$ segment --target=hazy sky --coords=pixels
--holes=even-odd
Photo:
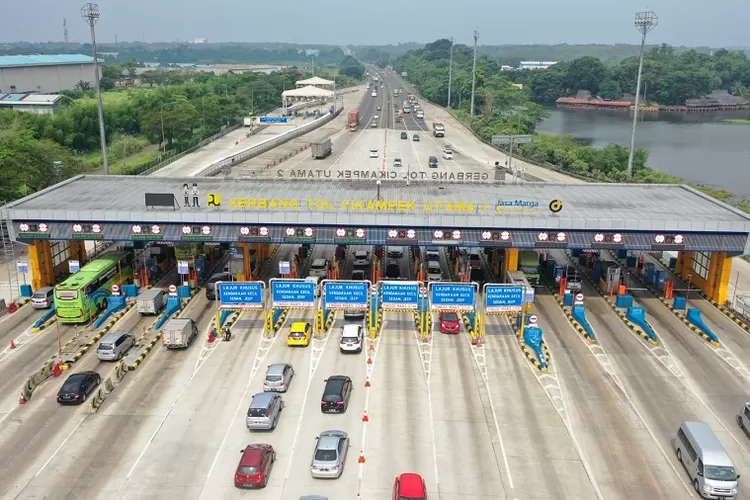
[[[265,41],[330,44],[384,44],[413,41],[428,42],[441,37],[455,36],[459,43],[470,43],[473,29],[480,30],[480,44],[563,43],[638,43],[639,36],[632,23],[635,11],[654,10],[659,17],[659,25],[649,36],[649,43],[665,43],[677,45],[749,46],[750,0],[716,0],[704,3],[693,0],[649,0],[645,5],[622,0],[540,0],[518,1],[483,0],[307,0],[267,1],[249,0],[99,0],[101,18],[97,27],[97,37],[102,41],[113,42],[116,34],[119,40],[172,41],[208,38],[210,42],[238,41],[261,42]],[[63,39],[62,19],[66,16],[71,42],[88,40],[87,27],[79,13],[84,1],[77,0],[27,0],[0,11],[0,41],[58,41]]]

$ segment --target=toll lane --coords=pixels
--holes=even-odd
[[[504,474],[505,468],[503,459],[495,454],[495,445],[498,441],[492,418],[488,419],[487,414],[491,412],[483,381],[470,351],[471,347],[464,334],[454,335],[440,335],[438,322],[433,322],[431,353],[430,391],[432,410],[432,425],[435,436],[436,458],[441,496],[448,498],[478,499],[507,498],[509,485]]]
[[[485,358],[487,377],[487,387],[492,404],[490,418],[497,418],[497,424],[512,476],[514,489],[509,491],[510,497],[529,498],[567,498],[584,500],[597,498],[576,448],[561,417],[542,386],[548,386],[548,379],[538,380],[538,375],[518,347],[516,337],[504,316],[488,316],[485,325],[486,338],[482,348]],[[496,460],[502,465],[503,461],[500,446],[495,445]]]
[[[593,480],[604,498],[670,498],[675,490],[663,479],[671,474],[669,465],[641,422],[637,418],[621,388],[608,374],[576,332],[568,325],[554,298],[543,292],[536,296],[535,303],[542,318],[546,341],[549,347],[555,372],[559,376],[567,404],[566,408],[571,432],[576,438]]]
[[[42,310],[34,309],[31,304],[27,304],[14,313],[7,313],[0,317],[0,345],[1,346],[0,352],[10,345],[11,339],[15,339],[34,324],[34,322],[41,318],[48,310]],[[9,297],[5,299],[6,303],[10,303]]]
[[[366,463],[363,468],[362,498],[386,499],[391,497],[392,485],[395,477],[404,472],[417,472],[427,481],[429,495],[437,497],[437,487],[435,445],[431,416],[427,374],[421,358],[423,346],[416,340],[413,313],[385,312],[382,329],[373,363],[365,452]]]

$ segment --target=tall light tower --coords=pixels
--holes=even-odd
[[[632,177],[636,130],[638,119],[638,113],[640,102],[640,98],[642,78],[642,73],[645,50],[646,35],[658,25],[658,19],[654,12],[648,11],[636,13],[634,24],[636,28],[642,35],[640,50],[640,56],[637,77],[637,84],[634,108],[632,128],[630,146],[627,168],[628,177]]]
[[[98,4],[90,3],[86,3],[81,9],[81,13],[82,17],[90,26],[94,63],[94,78],[96,95],[97,99],[98,115],[103,166],[105,175],[109,175],[109,167],[107,151],[106,137],[104,124],[103,107],[100,85],[100,80],[97,50],[95,32],[95,26],[100,16]]]
[[[476,71],[477,49],[477,44],[479,33],[476,29],[473,34],[474,42],[473,64],[472,75],[472,80],[471,103],[470,116],[474,118],[475,89],[476,77]]]
[[[449,67],[449,71],[448,92],[447,107],[450,108],[451,106],[451,100],[452,78],[452,67],[454,42],[454,38],[452,37],[450,38],[451,44],[450,50]]]

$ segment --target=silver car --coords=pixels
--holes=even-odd
[[[286,392],[295,373],[292,365],[284,363],[277,363],[275,364],[268,365],[266,375],[263,384],[264,392]]]
[[[116,361],[121,359],[125,354],[135,343],[135,336],[129,333],[119,332],[108,332],[101,340],[97,348],[97,356],[102,361]]]
[[[338,478],[342,475],[349,445],[349,439],[347,433],[337,430],[329,430],[321,433],[317,440],[310,469],[313,478]]]

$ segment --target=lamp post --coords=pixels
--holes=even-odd
[[[95,88],[97,100],[98,118],[99,124],[100,138],[104,175],[109,175],[109,168],[103,110],[103,106],[101,94],[99,69],[95,30],[95,25],[100,16],[98,4],[90,3],[86,3],[81,10],[82,18],[90,25],[91,38],[94,63]]]
[[[474,41],[473,65],[472,72],[472,80],[471,103],[470,116],[474,117],[475,92],[476,74],[477,47],[477,43],[479,35],[479,31],[475,30],[473,35]]]
[[[381,181],[379,180],[376,181],[377,191],[377,201],[379,201],[381,200],[381,196],[380,192],[381,188]]]
[[[637,124],[641,87],[643,63],[644,59],[646,34],[658,25],[658,18],[652,11],[636,13],[634,24],[636,28],[642,35],[641,39],[639,63],[637,75],[636,91],[629,153],[627,167],[628,176],[632,178],[636,130]]]
[[[166,153],[165,132],[164,124],[163,111],[164,107],[173,104],[172,102],[168,102],[161,105],[160,108],[161,129],[162,141],[162,154]]]
[[[454,39],[452,36],[451,39],[450,55],[449,62],[449,73],[448,88],[448,92],[447,107],[451,109],[451,101],[452,79],[452,65],[453,57]]]

